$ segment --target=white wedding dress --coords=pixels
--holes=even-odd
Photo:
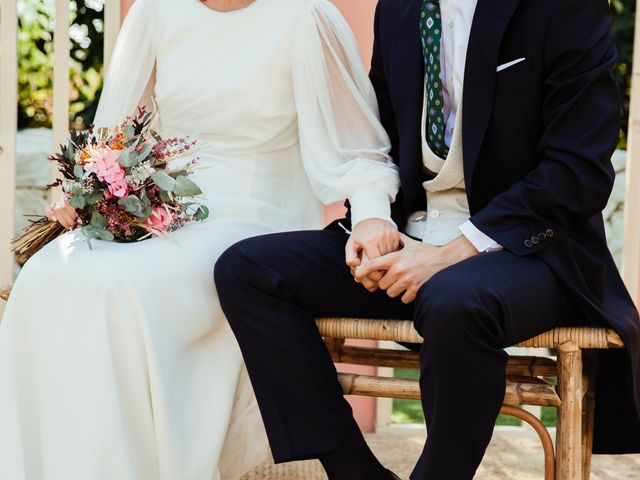
[[[389,140],[378,121],[375,97],[360,61],[352,34],[334,6],[325,0],[257,0],[242,10],[220,14],[196,0],[137,0],[125,21],[109,69],[95,124],[113,127],[134,111],[147,92],[153,92],[158,108],[158,128],[163,137],[191,135],[200,139],[199,156],[204,167],[193,179],[202,187],[212,216],[206,222],[189,225],[173,235],[173,240],[153,239],[132,245],[95,241],[91,252],[79,233],[71,232],[50,244],[28,262],[17,279],[0,326],[0,480],[235,480],[266,458],[267,441],[239,349],[218,304],[211,273],[216,259],[228,246],[244,238],[272,232],[321,227],[321,202],[327,203],[350,197],[356,221],[366,218],[389,218],[389,204],[398,189],[398,175],[388,156]]]

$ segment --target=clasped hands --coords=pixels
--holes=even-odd
[[[408,304],[414,301],[420,288],[439,271],[480,253],[463,235],[442,247],[432,246],[415,240],[403,234],[387,221],[379,219],[370,219],[358,223],[354,229],[346,246],[346,261],[355,280],[371,292],[383,289],[391,299],[399,297],[403,303]]]

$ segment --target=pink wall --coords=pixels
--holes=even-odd
[[[333,0],[348,21],[356,36],[364,64],[368,68],[370,61],[372,46],[372,36],[374,11],[377,0]],[[374,398],[366,397],[347,397],[354,410],[354,416],[363,431],[371,432],[375,430],[376,402]],[[344,212],[343,204],[339,203],[327,208],[325,214],[327,222],[340,217]],[[337,366],[339,369],[361,374],[376,375],[376,369],[372,367]],[[134,0],[122,0],[122,18],[124,18]],[[353,341],[349,343],[369,346],[375,346],[377,342],[357,342]]]
[[[134,0],[121,0],[121,9],[122,15],[121,13],[121,18],[124,19],[126,15]]]
[[[365,65],[369,66],[372,50],[373,22],[375,7],[378,0],[332,0],[339,8],[349,23],[355,34],[358,42]]]

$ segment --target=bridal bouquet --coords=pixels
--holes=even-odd
[[[205,220],[210,212],[195,198],[203,192],[189,177],[198,165],[197,158],[172,169],[172,161],[193,153],[196,142],[181,138],[162,139],[150,128],[151,114],[140,108],[136,115],[128,117],[122,125],[109,129],[105,128],[83,132],[71,132],[68,146],[61,146],[61,152],[49,157],[55,163],[62,177],[48,187],[61,187],[63,199],[76,210],[81,231],[91,246],[92,239],[121,242],[137,242],[153,236],[162,236],[190,222]],[[20,261],[24,261],[53,239],[66,231],[58,222],[40,217],[18,238],[13,241],[12,246]]]

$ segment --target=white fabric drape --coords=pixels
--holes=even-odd
[[[136,0],[132,6],[122,26],[116,42],[111,60],[107,68],[103,89],[94,121],[95,127],[113,127],[121,123],[127,116],[135,113],[137,106],[143,104],[148,108],[152,107],[149,92],[152,88],[153,73],[156,60],[158,27],[154,9],[153,0]]]
[[[390,141],[378,118],[378,108],[375,93],[362,64],[354,37],[343,17],[332,3],[322,0],[313,0],[299,22],[294,43],[293,77],[296,102],[299,118],[302,158],[314,191],[321,201],[326,204],[348,198],[351,204],[353,225],[367,218],[381,218],[390,221],[390,203],[394,201],[399,187],[399,177],[395,166],[389,156]]]

